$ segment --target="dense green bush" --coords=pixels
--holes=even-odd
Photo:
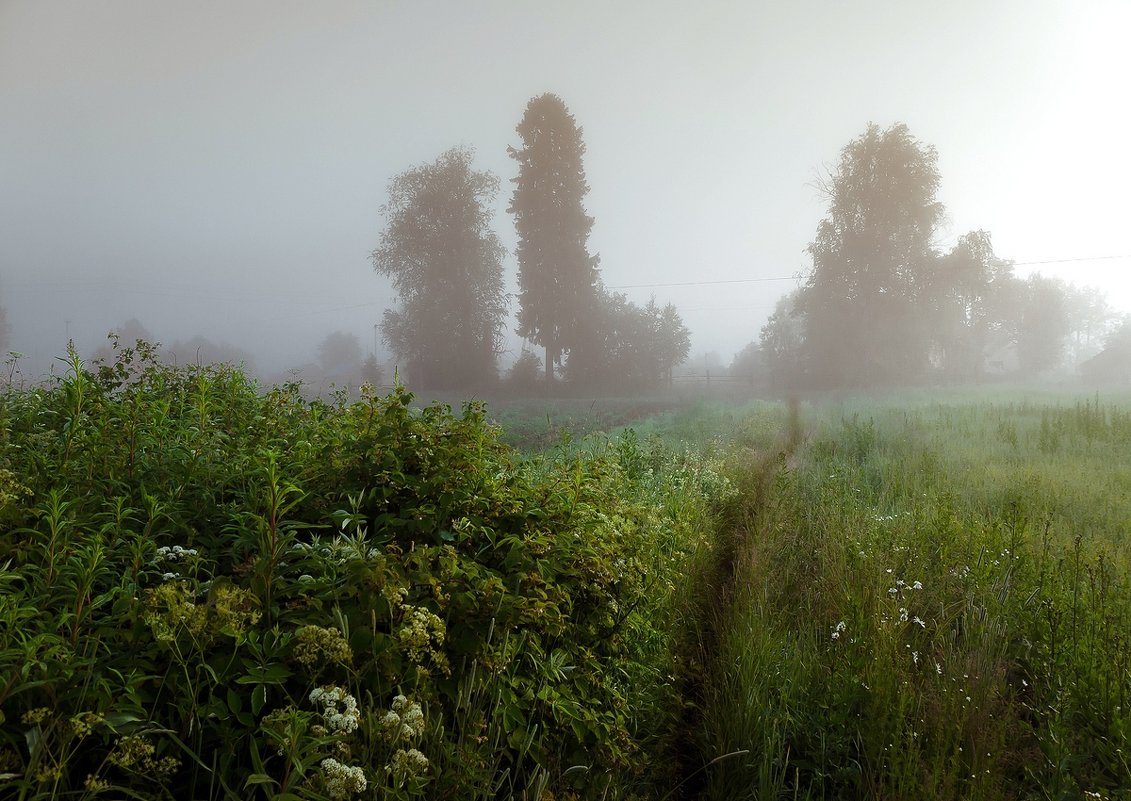
[[[415,797],[462,798],[617,792],[664,777],[651,758],[677,704],[669,680],[668,603],[697,520],[726,487],[695,458],[655,452],[654,469],[642,470],[636,442],[524,460],[502,445],[480,406],[414,408],[404,388],[352,404],[303,401],[296,385],[262,392],[238,370],[218,366],[175,368],[158,364],[141,342],[92,372],[72,354],[67,375],[52,385],[0,394],[0,772],[4,797],[277,798]],[[678,511],[661,503],[664,496],[684,499]]]

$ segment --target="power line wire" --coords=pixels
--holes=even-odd
[[[624,285],[607,287],[614,290],[645,288],[657,288],[730,284],[792,280],[797,280],[803,276],[797,275],[787,276],[712,280]],[[1131,258],[1131,253],[1121,255],[1112,255],[1029,261],[1009,261],[1010,266],[1033,266],[1050,264],[1125,259]]]
[[[674,287],[708,285],[728,284],[790,280],[799,279],[800,275],[791,276],[714,280],[644,284],[610,286],[608,288],[613,290],[643,288]]]
[[[1026,266],[1086,261],[1098,261],[1105,260],[1126,259],[1131,258],[1131,254],[1125,254],[1123,255],[1111,255],[1087,257],[1078,257],[1037,261],[1021,261],[1009,262],[1015,266]]]

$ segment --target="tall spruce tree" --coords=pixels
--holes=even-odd
[[[521,149],[508,148],[508,154],[520,164],[509,212],[514,215],[518,240],[518,334],[545,349],[546,380],[552,381],[554,366],[563,356],[584,347],[592,330],[592,316],[598,308],[598,257],[589,255],[587,242],[594,220],[585,213],[582,202],[588,188],[582,161],[585,149],[581,130],[561,99],[550,93],[531,99],[516,130],[522,139]]]

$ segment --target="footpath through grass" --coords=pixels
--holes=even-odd
[[[738,493],[730,515],[743,544],[740,588],[716,646],[703,700],[700,761],[718,760],[702,771],[705,798],[1014,799],[1131,798],[1131,407],[1090,398],[1047,401],[868,402],[805,409],[806,440],[776,473],[768,493]]]

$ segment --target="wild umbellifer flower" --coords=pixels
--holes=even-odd
[[[385,770],[392,775],[399,787],[411,778],[423,776],[429,767],[429,761],[423,753],[414,748],[406,749],[400,749],[394,754],[392,760]]]
[[[429,660],[447,674],[449,670],[446,655],[442,649],[446,634],[443,621],[436,615],[425,608],[408,605],[403,605],[404,620],[396,635],[398,640],[405,649],[410,660],[418,665],[422,665]]]
[[[315,625],[308,625],[301,628],[296,632],[295,658],[308,668],[314,668],[324,661],[334,664],[348,665],[352,661],[353,655],[349,643],[337,629],[320,627]]]
[[[322,706],[326,729],[332,733],[350,734],[356,730],[360,722],[360,712],[357,706],[356,699],[342,688],[335,685],[328,686],[314,689],[309,696],[311,702]]]
[[[392,742],[410,739],[423,735],[425,727],[425,721],[422,709],[418,703],[409,701],[404,695],[397,695],[392,702],[392,709],[381,718],[380,725],[385,737]]]
[[[361,767],[345,765],[331,757],[327,757],[320,763],[325,781],[325,788],[329,796],[336,799],[345,799],[355,794],[364,792],[367,786],[367,781]]]

